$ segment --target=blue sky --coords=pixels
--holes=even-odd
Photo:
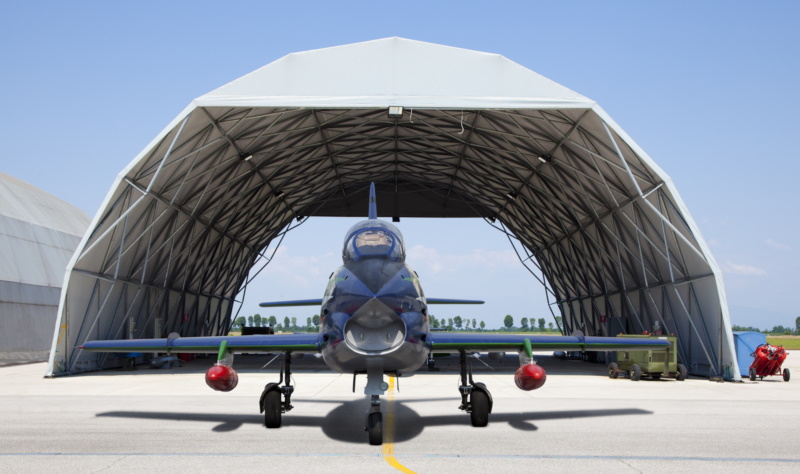
[[[30,2],[5,2],[0,9],[0,154],[1,170],[95,214],[115,177],[192,99],[292,52],[395,36],[500,54],[596,101],[671,176],[723,271],[733,323],[758,326],[791,325],[800,313],[796,300],[800,195],[798,185],[798,64],[800,8],[796,2],[537,2],[389,2],[375,1],[353,2]],[[404,220],[400,223],[410,249],[410,262],[421,275],[427,294],[444,297],[480,297],[490,302],[479,308],[447,308],[437,311],[441,317],[462,314],[498,326],[506,313],[520,317],[550,317],[541,287],[516,260],[504,236],[479,221]],[[277,257],[248,292],[243,313],[257,312],[256,303],[263,299],[319,297],[329,273],[339,264],[341,237],[353,220],[312,220],[288,235]],[[455,228],[461,237],[457,245],[448,245],[442,235]]]

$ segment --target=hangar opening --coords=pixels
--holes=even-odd
[[[512,234],[524,252],[521,260],[541,271],[542,281],[561,312],[564,334],[608,335],[649,331],[655,324],[678,337],[678,357],[695,374],[738,379],[726,300],[719,268],[669,177],[596,103],[501,56],[396,38],[291,54],[196,99],[120,173],[70,263],[53,340],[48,376],[103,368],[107,355],[83,353],[75,347],[90,339],[151,338],[178,331],[183,337],[226,334],[237,297],[246,286],[248,274],[270,243],[304,219],[315,216],[361,216],[366,208],[369,182],[376,182],[382,217],[480,217]]]

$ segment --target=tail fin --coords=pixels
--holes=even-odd
[[[368,219],[377,219],[377,209],[376,200],[375,185],[373,181],[370,186],[369,206],[369,210]]]

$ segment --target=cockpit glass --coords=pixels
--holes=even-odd
[[[402,241],[399,239],[388,230],[377,228],[366,228],[356,232],[350,236],[346,245],[345,252],[345,257],[354,260],[358,260],[363,257],[381,256],[385,256],[395,260],[404,260],[405,255],[402,246]]]
[[[386,254],[390,249],[393,243],[393,239],[391,235],[386,232],[379,230],[367,230],[361,232],[355,236],[355,245],[360,254]]]

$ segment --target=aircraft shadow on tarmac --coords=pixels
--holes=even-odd
[[[370,403],[366,398],[345,402],[325,400],[295,399],[299,403],[335,403],[339,405],[324,416],[316,416],[288,414],[283,417],[283,428],[269,431],[280,435],[280,429],[289,429],[293,426],[318,427],[331,439],[343,442],[356,443],[364,443],[366,436],[364,429],[364,415]],[[639,409],[630,408],[624,409],[570,410],[535,412],[509,413],[497,413],[490,415],[490,424],[505,423],[519,431],[538,431],[534,421],[612,416],[637,415],[648,415],[654,412]],[[247,415],[199,413],[134,411],[113,411],[95,414],[99,417],[107,417],[204,422],[219,422],[211,431],[220,432],[234,431],[245,424],[264,424],[263,415]],[[421,416],[414,410],[401,401],[388,402],[394,404],[394,442],[402,442],[415,438],[427,427],[451,425],[462,425],[466,428],[472,429],[469,416],[455,411],[458,400],[453,399],[454,414],[450,415]],[[449,400],[441,398],[437,399],[416,399],[408,403]],[[388,403],[384,403],[384,414],[388,409]]]

